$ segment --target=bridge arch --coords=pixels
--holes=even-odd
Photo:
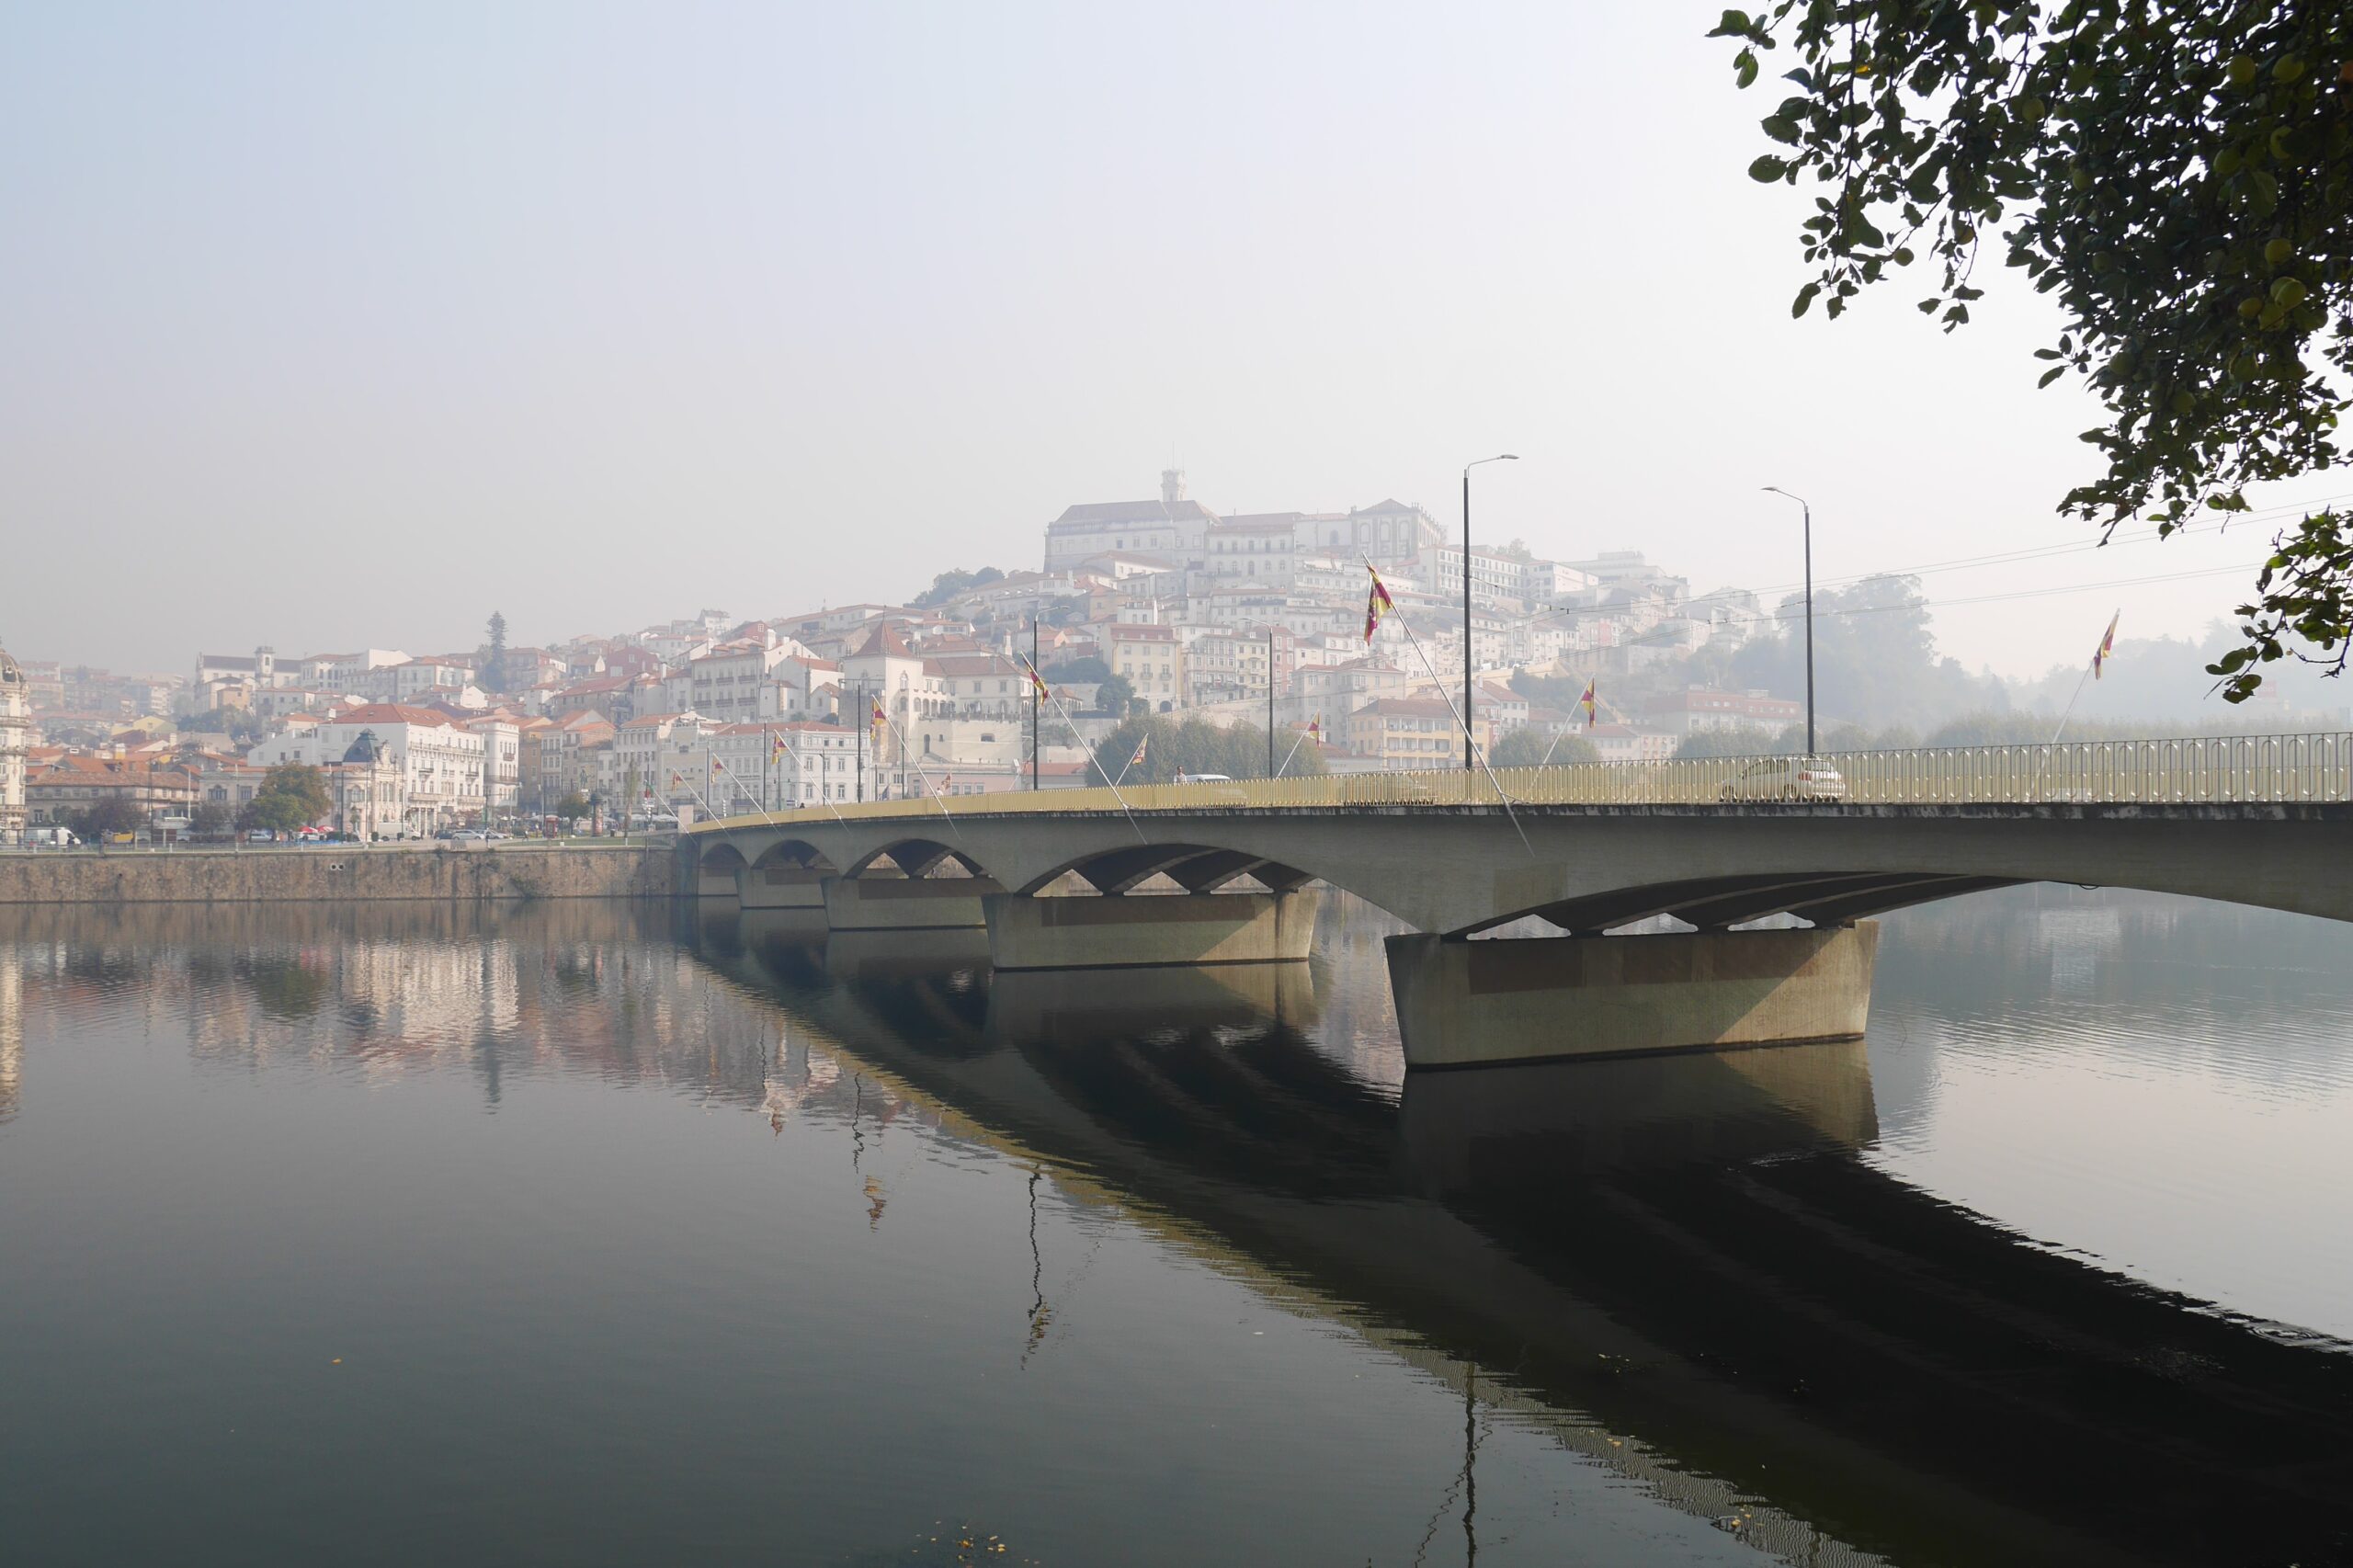
[[[784,838],[767,846],[749,862],[754,869],[793,868],[832,873],[835,869],[821,848],[806,839]]]
[[[1593,892],[1493,917],[1461,934],[1470,935],[1533,915],[1574,935],[1592,935],[1661,916],[1671,917],[1699,930],[1719,930],[1784,914],[1818,926],[1844,925],[1913,905],[2017,884],[2020,879],[1896,869],[1867,872],[1777,872],[1687,879]]]
[[[747,863],[745,857],[733,842],[722,836],[700,845],[696,865],[699,873],[713,877],[733,875],[745,867]]]
[[[1194,842],[1124,845],[1074,856],[1030,878],[1017,892],[1036,897],[1073,873],[1104,895],[1122,895],[1163,875],[1189,894],[1213,893],[1247,876],[1270,892],[1290,892],[1317,879],[1317,874],[1254,852]]]
[[[895,871],[907,878],[919,879],[942,875],[984,878],[990,873],[959,846],[923,837],[904,837],[881,844],[850,860],[843,874],[851,880]]]

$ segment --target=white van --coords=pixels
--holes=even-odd
[[[77,846],[83,842],[71,829],[63,825],[37,825],[26,829],[23,843],[29,847],[68,848]]]

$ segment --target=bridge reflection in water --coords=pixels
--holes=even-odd
[[[1768,1550],[1806,1562],[2331,1562],[2353,1561],[2353,1356],[2288,1341],[2039,1246],[1881,1174],[1856,1156],[1878,1130],[1862,1041],[1532,1065],[1391,1079],[1350,1070],[1347,1051],[1379,1021],[1331,1013],[1386,1005],[1376,945],[1320,943],[1317,963],[1127,971],[990,973],[983,933],[833,933],[805,915],[683,909],[682,937],[699,956],[895,1086],[1120,1203],[1137,1220],[1306,1314],[1329,1316],[1465,1392],[1464,1529],[1476,1554],[1475,1467],[1483,1419],[1519,1420]]]

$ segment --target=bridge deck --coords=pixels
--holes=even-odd
[[[1836,801],[1802,798],[1784,777],[1789,758],[1733,757],[1483,770],[1343,774],[1192,784],[1019,790],[862,802],[803,802],[691,825],[690,834],[793,823],[868,821],[922,816],[970,819],[1007,816],[1317,812],[1431,808],[1511,810],[1662,808],[1704,809],[1706,814],[1758,811],[1880,815],[1870,808],[2008,807],[2063,816],[2075,807],[2234,808],[2341,805],[2353,801],[2353,733],[1825,753],[1813,760],[1842,775],[1842,797]]]

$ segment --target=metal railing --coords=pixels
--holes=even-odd
[[[693,824],[688,833],[773,824],[952,816],[961,819],[1045,812],[1158,812],[1233,809],[1518,805],[1705,805],[1787,801],[1823,805],[1822,786],[1796,778],[1797,758],[1751,756],[1627,763],[1588,763],[1477,772],[1453,768],[1411,773],[1362,773],[1169,785],[1063,789],[800,806]],[[2332,733],[1820,753],[1803,766],[1842,775],[1842,803],[1859,805],[2346,802],[2353,800],[2353,733]]]

